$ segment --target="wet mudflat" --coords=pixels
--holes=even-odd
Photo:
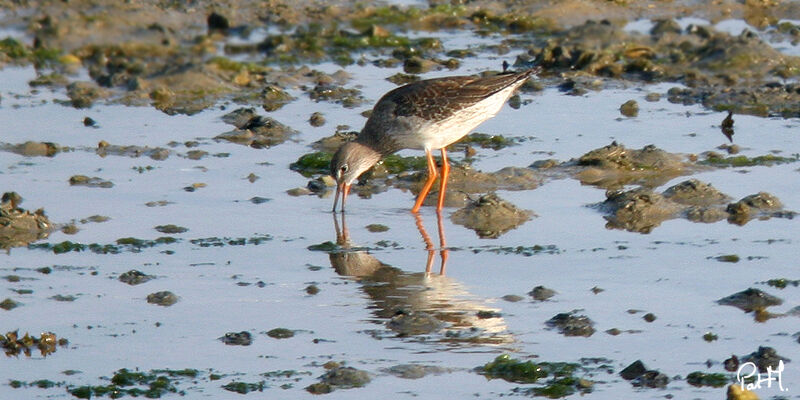
[[[303,37],[257,29],[253,37],[215,37],[222,57],[215,60],[224,88],[194,99],[185,85],[162,91],[131,53],[96,70],[98,56],[75,50],[86,67],[63,72],[68,82],[81,81],[108,91],[87,97],[68,83],[31,87],[44,74],[26,62],[4,64],[0,94],[2,202],[0,328],[6,359],[0,363],[0,398],[139,396],[234,398],[243,393],[281,398],[324,396],[352,397],[493,398],[507,395],[556,397],[586,395],[601,398],[724,398],[739,366],[751,361],[763,370],[783,359],[782,392],[775,386],[753,390],[760,397],[795,396],[800,384],[797,212],[800,208],[800,124],[791,106],[770,99],[792,94],[794,57],[784,60],[785,74],[771,86],[742,84],[752,78],[741,72],[734,78],[696,66],[707,82],[663,80],[674,72],[644,64],[670,40],[661,36],[685,34],[690,23],[680,18],[631,56],[628,65],[602,60],[587,73],[569,33],[561,44],[524,49],[514,42],[531,37],[522,20],[511,31],[478,33],[459,22],[446,31],[402,30],[403,38],[435,37],[442,46],[411,57],[387,47],[351,50],[310,62],[298,51],[299,64],[257,64],[263,58],[281,56],[269,47],[301,42]],[[521,67],[535,62],[547,66],[540,79],[451,152],[454,163],[448,205],[440,219],[430,206],[414,217],[409,211],[423,178],[419,152],[403,151],[368,174],[353,190],[345,217],[331,215],[332,191],[323,171],[332,149],[366,121],[361,114],[396,84],[387,80],[499,71],[504,60]],[[732,79],[764,103],[745,103],[725,90],[730,108],[702,92]],[[793,54],[791,29],[773,23],[758,34],[788,58]],[[734,109],[732,142],[724,129],[728,109]],[[658,25],[640,21],[610,36]],[[391,38],[373,27],[370,44]],[[613,25],[582,27],[598,35]],[[392,29],[379,12],[371,22]],[[480,24],[456,12],[451,20]],[[446,69],[447,58],[459,59],[459,68]],[[648,72],[655,82],[629,77]],[[179,33],[152,28],[152,35]],[[343,55],[366,62],[343,63]],[[221,60],[254,64],[243,68]]]

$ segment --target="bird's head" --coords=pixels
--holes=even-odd
[[[370,168],[380,160],[380,153],[367,146],[357,142],[349,142],[341,146],[334,155],[331,161],[330,168],[331,175],[337,181],[337,189],[333,209],[335,212],[341,193],[342,205],[342,211],[344,211],[346,198],[349,193],[352,184],[359,176]]]

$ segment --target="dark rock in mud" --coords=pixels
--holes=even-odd
[[[137,270],[130,270],[121,274],[118,279],[122,282],[132,286],[144,283],[155,278],[155,276],[149,275]]]
[[[275,328],[267,332],[267,336],[277,339],[285,339],[289,338],[294,337],[295,333],[294,331],[289,329],[283,328]]]
[[[700,181],[696,179],[690,179],[670,187],[663,192],[664,197],[674,202],[681,204],[695,206],[707,206],[725,204],[730,200],[730,197],[720,192],[709,184]]]
[[[620,106],[619,110],[622,115],[630,118],[638,116],[639,108],[638,103],[634,100],[628,100]]]
[[[723,361],[723,366],[726,371],[733,372],[738,370],[740,363],[738,358],[736,355],[732,355],[731,357]]]
[[[589,337],[596,331],[593,327],[593,323],[587,316],[581,315],[577,315],[573,312],[568,313],[562,313],[558,314],[546,322],[546,325],[553,328],[557,328],[562,335],[566,336],[578,336]]]
[[[78,108],[87,108],[91,107],[95,100],[106,95],[108,95],[95,84],[88,82],[73,82],[67,86],[67,94],[73,107]]]
[[[648,370],[641,360],[637,360],[619,372],[622,379],[629,380],[635,386],[639,387],[664,388],[669,382],[669,378],[664,374],[656,370]]]
[[[733,306],[747,312],[763,310],[769,307],[782,304],[784,300],[766,293],[758,289],[750,288],[746,290],[723,298],[717,301],[718,304],[723,305]]]
[[[216,12],[213,12],[207,16],[207,22],[209,33],[217,32],[225,34],[230,27],[230,23],[226,17]]]
[[[8,144],[0,146],[0,149],[28,157],[43,156],[48,157],[52,157],[62,150],[60,146],[51,142],[47,142],[25,141],[27,142],[15,145]]]
[[[310,98],[315,101],[328,101],[340,104],[347,108],[352,108],[360,106],[364,103],[365,100],[360,91],[356,89],[349,89],[332,84],[317,84],[309,93]]]
[[[707,223],[714,223],[725,219],[729,217],[729,215],[724,209],[713,207],[701,207],[693,206],[686,210],[686,218],[692,222]]]
[[[248,346],[252,344],[253,339],[251,334],[247,331],[243,331],[239,332],[228,332],[223,336],[218,339],[227,345],[233,345]]]
[[[293,129],[269,117],[258,116],[253,108],[240,108],[222,117],[224,122],[234,125],[236,129],[229,132],[223,133],[215,137],[216,140],[226,140],[235,143],[242,144],[256,148],[265,148],[274,146],[284,142],[298,132]]]
[[[52,224],[45,214],[43,209],[39,209],[33,212],[28,211],[19,207],[22,202],[22,197],[15,192],[7,192],[3,194],[0,204],[0,249],[8,249],[14,247],[24,246],[30,243],[47,237],[53,228]]]
[[[109,155],[124,156],[136,158],[143,156],[146,156],[154,160],[159,161],[167,159],[170,154],[170,150],[159,147],[152,148],[147,146],[125,145],[113,145],[103,140],[99,142],[95,151],[97,155],[104,158]]]
[[[638,183],[653,187],[660,185],[675,177],[689,173],[690,164],[684,161],[682,156],[666,152],[651,145],[646,146],[639,150],[628,149],[616,142],[613,142],[609,145],[589,152],[568,164],[573,164],[584,168],[576,173],[575,177],[583,183],[609,189],[617,189],[627,184]]]
[[[753,362],[761,373],[767,373],[767,368],[771,368],[772,371],[777,371],[781,360],[785,363],[792,361],[789,359],[778,355],[775,349],[771,347],[761,346],[756,351],[748,355],[741,357],[741,363]],[[749,373],[749,371],[745,371],[745,373]]]
[[[660,194],[641,188],[623,192],[608,192],[606,201],[600,206],[611,214],[605,218],[608,220],[607,227],[613,229],[624,229],[630,231],[642,233],[649,233],[665,220],[673,218],[679,213],[680,207],[676,204],[666,200]]]
[[[7,298],[2,301],[0,301],[0,307],[4,310],[9,311],[19,306],[21,304],[9,298]]]
[[[337,366],[332,368],[320,377],[321,382],[313,384],[307,387],[306,390],[313,394],[320,394],[329,393],[336,389],[344,389],[362,387],[369,383],[371,379],[370,375],[365,371],[349,367]]]
[[[324,125],[326,121],[322,113],[318,112],[313,112],[315,113],[312,113],[309,119],[309,124],[314,127],[320,127]]]
[[[446,368],[435,366],[412,364],[401,364],[390,367],[384,371],[403,379],[419,379],[431,374],[438,375],[450,372],[450,370]]]
[[[159,292],[152,293],[147,296],[147,301],[148,303],[166,307],[174,304],[178,301],[178,297],[173,293],[169,291],[161,291]]]
[[[316,151],[333,154],[345,143],[354,140],[357,136],[359,132],[343,130],[338,130],[334,135],[325,137],[311,144],[311,147]]]
[[[425,312],[417,311],[411,311],[399,310],[386,324],[387,328],[395,332],[398,337],[404,337],[434,333],[439,331],[445,327],[444,323],[432,315]]]
[[[166,225],[159,225],[153,228],[159,232],[167,234],[175,234],[184,233],[188,231],[188,229],[184,227],[178,226],[173,224],[170,224]]]
[[[549,299],[558,293],[554,290],[547,288],[543,286],[535,286],[528,294],[535,300],[540,301],[544,301]]]
[[[463,225],[468,228],[475,230],[479,237],[484,238],[497,238],[506,232],[519,226],[531,218],[532,212],[520,209],[508,202],[500,198],[493,193],[482,196],[476,201],[463,208],[456,211],[451,217],[452,221],[457,224]]]
[[[765,192],[760,193],[748,196],[734,203],[729,204],[725,210],[730,214],[728,221],[738,225],[743,225],[755,218],[763,218],[776,217],[793,218],[796,213],[791,211],[781,211],[783,206],[779,199],[773,195]]]
[[[31,335],[28,333],[20,337],[19,331],[9,331],[4,335],[0,333],[0,348],[2,348],[7,356],[16,356],[23,354],[28,357],[32,355],[32,350],[39,349],[41,356],[45,357],[53,353],[57,350],[57,346],[66,346],[70,342],[65,338],[57,338],[56,334],[51,332],[42,332],[39,337]]]
[[[83,175],[75,175],[69,178],[69,182],[71,186],[84,186],[88,187],[109,188],[113,187],[115,185],[110,181],[104,180],[98,177],[90,177]]]
[[[503,300],[509,302],[513,302],[511,303],[522,301],[524,298],[521,296],[512,294],[508,294],[508,295],[501,296]]]
[[[305,288],[305,292],[310,295],[315,295],[319,293],[320,291],[319,287],[316,285],[311,284],[313,285],[309,285]]]

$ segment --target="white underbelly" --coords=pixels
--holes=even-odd
[[[486,120],[496,115],[515,88],[510,87],[481,102],[458,111],[447,118],[439,121],[428,121],[419,125],[416,132],[404,132],[395,134],[395,138],[406,148],[436,150],[447,146],[464,137]]]

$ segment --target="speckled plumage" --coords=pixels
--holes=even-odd
[[[367,122],[355,141],[343,145],[334,156],[331,163],[331,173],[338,182],[334,211],[341,192],[343,210],[346,196],[353,181],[383,157],[403,149],[424,149],[428,160],[429,177],[412,211],[417,211],[437,175],[431,152],[440,148],[443,157],[442,174],[438,211],[442,208],[446,179],[449,169],[444,148],[450,144],[460,139],[486,120],[496,115],[513,92],[535,73],[535,68],[517,73],[504,73],[487,77],[461,76],[438,78],[419,81],[395,89],[385,94],[376,104]]]

